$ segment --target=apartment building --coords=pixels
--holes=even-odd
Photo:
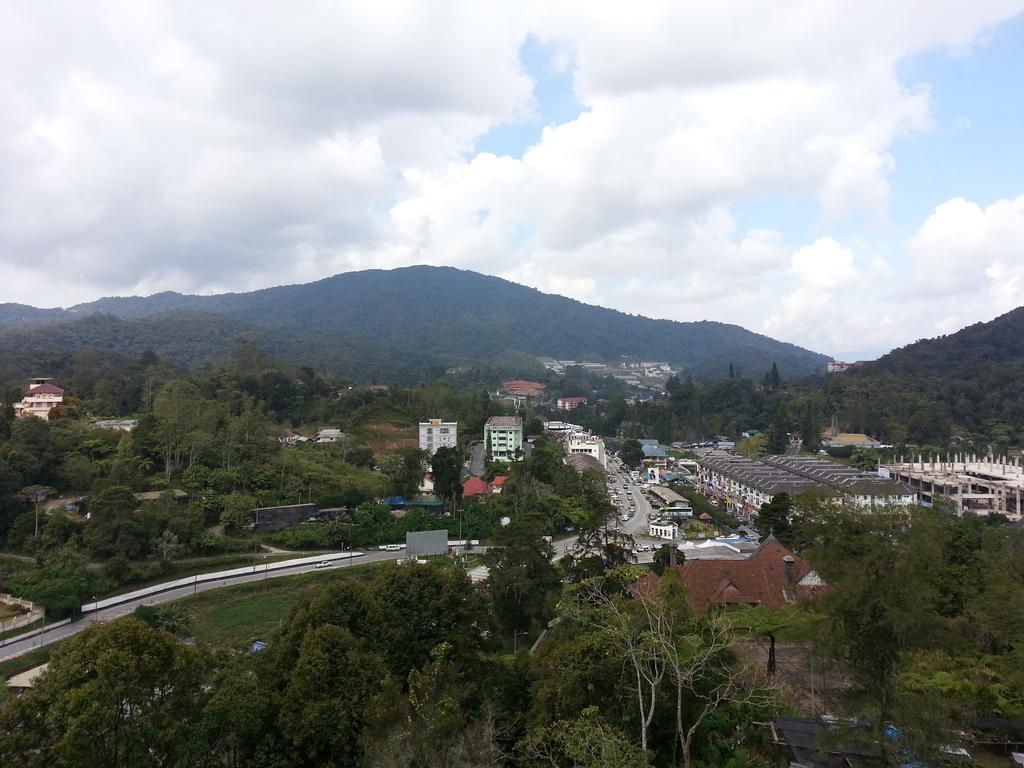
[[[484,439],[487,450],[494,461],[507,461],[518,460],[522,454],[523,442],[523,425],[521,417],[505,416],[495,416],[489,418],[485,424],[484,431]]]
[[[419,448],[425,451],[432,457],[438,449],[443,447],[448,448],[457,447],[458,440],[457,427],[457,422],[450,422],[439,419],[430,419],[424,422],[419,422]]]

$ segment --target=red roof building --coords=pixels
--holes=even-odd
[[[774,536],[768,536],[750,557],[744,560],[691,560],[680,566],[683,580],[688,590],[691,607],[700,611],[712,605],[748,605],[780,608],[799,599],[818,596],[828,588],[813,570],[808,562],[782,545]]]
[[[557,401],[557,408],[564,410],[572,410],[583,405],[586,405],[588,401],[588,397],[560,397]]]
[[[490,484],[489,488],[492,493],[500,493],[502,489],[505,482],[509,477],[499,475],[494,477]]]
[[[529,397],[538,396],[544,392],[545,385],[541,383],[524,380],[509,380],[502,383],[500,391],[510,395]]]
[[[486,482],[480,478],[475,476],[471,476],[463,483],[463,498],[467,498],[479,496],[486,496],[490,494],[491,490],[491,486]]]

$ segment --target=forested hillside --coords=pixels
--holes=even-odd
[[[378,379],[385,378],[387,365],[416,371],[492,361],[510,353],[611,361],[625,355],[665,360],[682,365],[689,374],[699,378],[724,376],[731,364],[746,371],[763,371],[775,362],[785,379],[821,370],[827,357],[727,324],[711,322],[680,323],[634,316],[544,293],[500,279],[450,268],[413,267],[388,271],[374,270],[344,274],[309,284],[271,288],[250,293],[198,296],[164,293],[145,298],[110,298],[72,308],[62,315],[69,320],[99,313],[153,323],[126,326],[130,338],[145,334],[150,349],[162,349],[170,361],[188,366],[218,357],[225,335],[246,336],[277,357],[365,378],[374,370]],[[59,336],[63,345],[81,349],[97,327],[79,322],[62,326]],[[174,337],[183,333],[186,339],[210,321],[215,338],[181,349]],[[24,308],[0,312],[0,325],[18,325],[20,334],[33,314]],[[6,334],[0,338],[0,353],[15,342]],[[36,314],[41,322],[54,322],[53,313]],[[218,321],[198,320],[193,313],[222,318]]]

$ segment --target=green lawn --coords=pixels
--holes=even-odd
[[[192,621],[192,634],[199,641],[211,644],[238,645],[254,638],[266,640],[284,617],[292,605],[302,596],[333,580],[367,576],[379,563],[330,569],[325,571],[271,579],[215,590],[184,599],[180,604],[188,611]]]

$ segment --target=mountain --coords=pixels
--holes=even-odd
[[[0,305],[0,351],[38,342],[49,348],[92,348],[134,352],[142,345],[179,364],[198,365],[226,354],[237,337],[253,342],[274,356],[364,378],[384,379],[388,372],[398,372],[397,380],[411,380],[454,365],[490,363],[510,354],[610,361],[625,355],[676,362],[695,377],[723,376],[731,363],[749,376],[758,376],[775,362],[783,376],[794,377],[822,370],[827,357],[726,323],[655,320],[589,305],[496,278],[454,268],[418,266],[387,271],[375,270],[346,273],[308,284],[283,286],[246,293],[199,296],[166,292],[147,297],[108,298],[62,310],[39,310],[18,305]]]
[[[822,414],[824,424],[835,414],[842,425],[851,431],[868,433],[884,442],[944,446],[956,432],[962,450],[987,451],[990,445],[1002,450],[1008,443],[1024,444],[1024,392],[1019,385],[1024,375],[1024,306],[990,321],[972,325],[952,334],[918,341],[842,374],[817,377],[807,384],[818,388],[822,401],[828,403],[828,412]]]
[[[969,378],[981,366],[1024,363],[1024,307],[1020,307],[990,321],[976,323],[952,334],[922,340],[892,351],[866,367],[872,372],[903,373],[944,378]]]

